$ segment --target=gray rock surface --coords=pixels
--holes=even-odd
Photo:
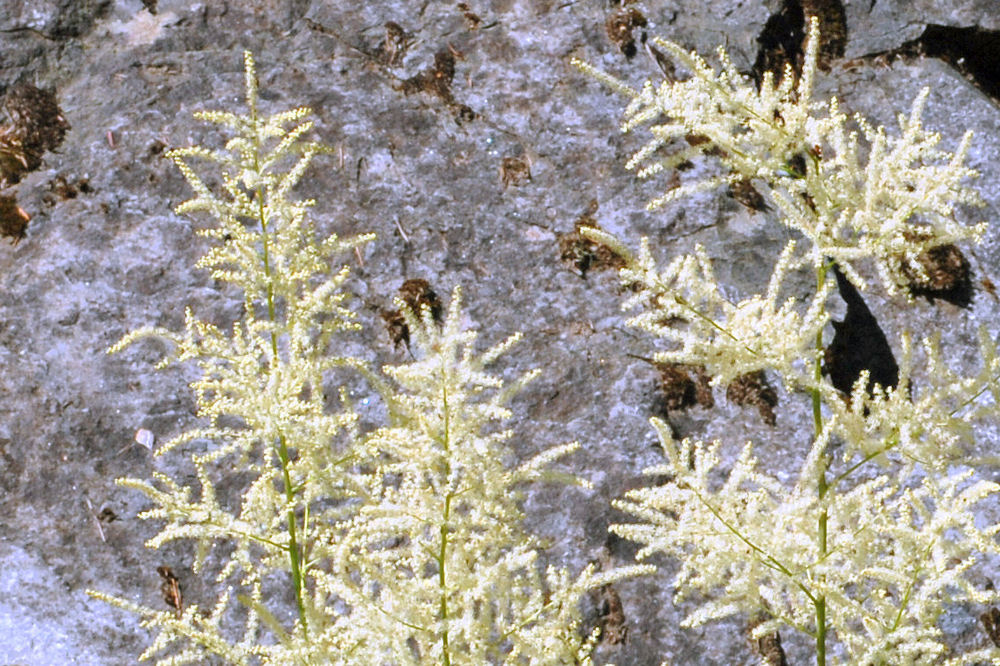
[[[558,240],[596,197],[598,223],[632,242],[647,234],[666,256],[701,242],[718,262],[718,276],[744,293],[763,284],[784,233],[764,215],[752,215],[720,191],[652,214],[643,208],[659,184],[635,182],[622,166],[639,142],[616,131],[622,101],[569,66],[576,55],[634,82],[653,72],[641,55],[628,61],[604,34],[610,3],[579,0],[471,0],[477,26],[449,1],[374,0],[370,2],[118,0],[0,1],[0,86],[23,81],[54,87],[71,128],[61,149],[14,189],[33,221],[20,245],[0,245],[0,664],[131,664],[148,639],[133,617],[85,596],[89,587],[159,606],[159,564],[175,569],[190,600],[214,598],[190,570],[191,552],[180,546],[153,553],[142,546],[154,527],[136,519],[144,498],[112,484],[116,476],[149,476],[155,462],[132,438],[141,427],[162,439],[194,422],[189,370],[152,371],[155,344],[109,358],[103,351],[126,331],[147,324],[179,328],[186,304],[205,318],[227,322],[239,309],[239,296],[191,267],[204,247],[192,233],[199,223],[170,212],[189,193],[181,177],[162,155],[164,147],[218,142],[190,113],[198,109],[234,108],[242,99],[242,49],[255,52],[267,111],[308,104],[317,112],[316,137],[341,151],[310,172],[302,194],[316,198],[318,225],[324,232],[379,234],[354,272],[363,329],[357,348],[380,362],[399,360],[377,314],[405,278],[424,277],[444,296],[458,283],[486,344],[520,329],[526,340],[508,357],[511,369],[541,368],[544,374],[517,400],[517,449],[523,456],[574,438],[584,445],[570,464],[596,485],[593,492],[547,487],[529,494],[530,527],[554,541],[551,558],[579,569],[609,545],[615,562],[626,563],[634,549],[607,537],[611,499],[644,482],[640,472],[659,458],[647,420],[658,403],[655,370],[623,353],[648,354],[648,342],[622,327],[615,276],[595,271],[582,278],[559,260]],[[879,123],[892,123],[924,85],[933,88],[924,119],[953,148],[967,127],[978,131],[969,162],[978,169],[988,206],[967,217],[994,221],[1000,206],[1000,109],[962,75],[937,58],[864,58],[917,37],[926,23],[998,30],[996,0],[949,2],[847,2],[849,59],[835,62],[821,85]],[[658,576],[618,586],[630,631],[627,643],[600,647],[599,658],[621,664],[756,664],[740,621],[683,631],[677,627],[687,609],[671,604],[671,564]],[[652,31],[706,52],[726,41],[740,67],[753,63],[758,33],[779,2],[636,2]],[[775,429],[718,396],[714,410],[695,409],[674,419],[680,432],[739,444],[754,438],[762,458],[793,472],[807,444],[805,400],[784,394]],[[980,291],[971,308],[875,301],[871,306],[887,329],[944,330],[954,357],[969,359],[976,324],[997,321],[997,299]],[[401,82],[431,65],[435,51],[460,51],[452,91],[455,103],[476,112],[471,120],[435,95],[402,93]],[[381,65],[372,57],[390,20],[414,36],[399,64]],[[977,277],[996,277],[1000,248],[996,229],[970,255]],[[958,611],[948,625],[958,641],[981,641],[971,610]],[[503,185],[499,171],[505,157],[529,162],[531,180]],[[808,663],[809,645],[787,636],[790,663]],[[982,440],[984,450],[996,448],[1000,434]],[[117,520],[98,519],[107,508]]]

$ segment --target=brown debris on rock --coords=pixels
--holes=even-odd
[[[0,128],[0,188],[18,183],[25,174],[40,167],[43,153],[57,149],[70,127],[58,105],[55,95],[52,91],[40,89],[30,84],[20,84],[7,91],[0,106],[10,122]]]
[[[647,20],[643,14],[634,8],[617,10],[607,17],[605,24],[605,29],[608,37],[619,49],[629,59],[635,56],[637,52],[636,41],[632,31],[636,28],[641,28],[647,26]]]
[[[980,620],[983,625],[985,630],[991,641],[996,647],[1000,647],[1000,611],[995,607],[990,607],[988,610],[980,615]]]
[[[440,299],[427,280],[420,278],[413,278],[405,281],[398,290],[399,296],[415,315],[422,316],[425,309],[430,312],[432,320],[436,323],[441,323],[442,307]]]
[[[600,642],[610,645],[619,645],[627,642],[628,630],[624,608],[620,597],[614,586],[609,584],[600,589],[600,595],[598,612],[600,620]]]
[[[779,632],[775,631],[755,639],[751,638],[751,644],[755,652],[762,658],[762,662],[770,666],[788,666],[788,661],[782,646]],[[748,628],[751,633],[763,621],[763,617],[751,622]]]
[[[696,404],[706,408],[714,407],[714,398],[710,384],[710,378],[703,367],[674,363],[656,363],[655,365],[660,372],[660,386],[663,397],[663,405],[666,412],[683,410]]]
[[[476,119],[478,115],[473,109],[455,100],[451,87],[455,74],[456,61],[464,58],[463,54],[450,46],[446,49],[440,50],[435,54],[433,66],[425,69],[417,74],[402,81],[400,88],[405,95],[423,92],[433,95],[443,101],[452,112],[456,121],[460,124],[464,122],[469,122]]]
[[[440,299],[427,280],[420,278],[412,278],[405,281],[398,290],[399,297],[416,316],[423,317],[425,311],[429,313],[431,318],[435,323],[440,324],[442,315],[442,305]],[[403,342],[409,349],[410,333],[405,317],[398,309],[391,310],[381,310],[380,315],[395,349]]]
[[[625,260],[606,245],[596,243],[582,235],[581,230],[585,228],[602,229],[595,218],[599,205],[597,199],[592,199],[586,211],[574,222],[574,231],[559,235],[560,260],[573,266],[580,272],[581,277],[586,278],[588,270],[606,270],[610,269],[619,270],[625,266]]]
[[[380,314],[390,339],[393,344],[394,349],[397,349],[402,342],[408,349],[410,341],[409,329],[404,317],[399,310],[381,310]]]
[[[7,91],[0,103],[1,108],[8,122],[0,127],[0,188],[7,188],[20,182],[23,176],[41,166],[44,153],[54,150],[60,145],[70,127],[58,105],[54,92],[38,88],[30,84],[18,84]],[[11,238],[14,245],[24,238],[31,216],[18,205],[13,195],[0,195],[0,236]]]
[[[434,65],[403,81],[402,89],[405,94],[410,94],[420,92],[425,92],[435,95],[448,104],[454,104],[455,102],[451,89],[451,85],[454,78],[456,61],[455,56],[451,50],[441,50],[434,55]]]
[[[31,218],[17,203],[14,196],[0,195],[0,236],[12,239],[12,244],[16,245],[19,241],[25,237],[26,229]]]
[[[178,579],[170,567],[164,566],[158,566],[157,571],[162,580],[161,587],[161,591],[165,603],[175,610],[177,619],[181,617],[183,612],[183,597]]]
[[[948,244],[932,248],[919,256],[918,260],[926,276],[922,276],[910,267],[904,266],[902,272],[910,280],[909,291],[914,296],[921,296],[932,302],[937,298],[961,307],[967,307],[971,304],[973,291],[970,264],[958,247],[952,244]]]
[[[473,11],[468,3],[464,2],[459,2],[457,5],[457,9],[462,13],[469,31],[474,31],[478,30],[482,23],[482,18]]]
[[[770,210],[770,208],[761,194],[753,185],[750,179],[744,178],[730,185],[730,193],[736,201],[753,212],[765,212]]]
[[[530,164],[528,160],[522,157],[514,157],[510,156],[503,158],[499,169],[501,182],[505,190],[510,186],[519,187],[531,181]]]
[[[412,38],[397,22],[389,21],[384,24],[385,32],[383,41],[377,47],[374,55],[377,60],[384,65],[390,67],[402,64],[404,56],[410,45]]]
[[[776,391],[768,384],[764,371],[757,371],[741,375],[732,381],[727,387],[726,396],[729,401],[740,406],[755,406],[764,422],[770,426],[774,426],[776,422],[774,408],[778,403],[778,397]]]

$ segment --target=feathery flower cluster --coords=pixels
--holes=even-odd
[[[339,572],[353,572],[355,576],[321,576],[319,586],[366,613],[369,654],[393,656],[398,663],[498,663],[573,664],[588,653],[592,645],[581,643],[577,602],[587,591],[650,568],[625,569],[598,574],[590,567],[574,578],[565,569],[550,567],[542,574],[536,561],[542,544],[521,529],[520,488],[527,482],[545,479],[587,484],[575,477],[547,471],[551,463],[579,447],[574,443],[554,447],[510,470],[502,462],[512,456],[507,444],[513,433],[495,428],[511,415],[507,403],[536,373],[505,383],[485,368],[517,341],[517,335],[480,354],[473,352],[477,333],[461,329],[460,295],[456,288],[447,317],[439,329],[427,309],[420,320],[400,302],[417,353],[414,362],[385,369],[400,389],[390,399],[391,424],[370,434],[366,444],[381,454],[377,465],[359,479],[369,500],[344,530],[332,556]]]
[[[311,126],[306,108],[264,117],[259,111],[253,59],[246,53],[247,115],[208,111],[197,117],[231,129],[235,135],[221,152],[195,146],[170,153],[196,194],[178,212],[207,212],[216,224],[199,233],[218,242],[197,265],[244,290],[244,313],[229,332],[197,319],[189,309],[183,333],[148,327],[128,334],[109,351],[118,352],[140,339],[157,337],[173,344],[160,366],[194,360],[202,374],[192,385],[205,426],[180,433],[157,450],[156,456],[183,451],[196,472],[195,485],[155,471],[152,480],[122,479],[118,483],[142,491],[154,505],[139,516],[164,522],[149,548],[180,540],[197,543],[194,572],[213,571],[220,595],[207,611],[171,589],[171,610],[156,610],[97,592],[91,594],[137,614],[159,634],[140,658],[171,666],[217,660],[235,664],[588,664],[599,633],[581,628],[580,601],[588,591],[652,569],[643,565],[599,573],[592,566],[579,574],[539,563],[542,544],[521,529],[520,488],[538,480],[583,481],[548,469],[553,462],[577,448],[576,443],[556,447],[509,468],[508,402],[533,375],[507,383],[486,369],[516,341],[515,337],[482,353],[475,351],[476,334],[465,330],[457,289],[443,324],[400,303],[409,330],[413,361],[378,372],[361,359],[336,355],[341,337],[359,327],[348,301],[346,255],[373,237],[317,239],[307,213],[314,202],[293,199],[292,190],[321,146],[301,140]],[[338,398],[326,394],[335,369],[357,373],[385,403],[390,421],[384,427],[365,433],[343,387]],[[222,194],[211,191],[190,163],[207,160],[221,173]]]
[[[963,183],[977,173],[962,164],[972,137],[968,132],[954,154],[937,148],[941,136],[923,129],[920,117],[929,92],[925,89],[914,102],[910,114],[899,114],[900,135],[889,137],[884,127],[874,128],[862,116],[853,117],[861,131],[851,130],[836,98],[821,103],[811,99],[819,47],[818,23],[812,20],[801,75],[795,78],[789,65],[777,85],[771,72],[765,73],[759,89],[736,69],[721,48],[719,70],[672,42],[656,38],[655,43],[691,72],[686,80],[647,81],[638,91],[582,62],[575,64],[631,98],[622,129],[630,132],[648,124],[652,137],[626,164],[644,179],[700,156],[713,156],[724,169],[717,175],[676,187],[648,204],[651,210],[700,191],[750,180],[765,189],[780,212],[779,221],[810,240],[810,258],[816,268],[832,258],[857,285],[865,284],[851,264],[863,258],[871,259],[885,289],[892,294],[909,282],[905,268],[920,276],[926,275],[917,257],[933,247],[980,238],[986,225],[966,227],[953,219],[955,204],[981,204],[977,191]]]
[[[801,315],[794,299],[787,299],[779,305],[777,301],[785,278],[795,266],[795,242],[790,242],[776,263],[768,290],[764,296],[755,295],[734,304],[723,295],[713,273],[710,259],[699,245],[693,253],[678,256],[661,272],[645,238],[641,243],[639,254],[635,256],[614,237],[604,231],[588,228],[582,232],[585,236],[616,251],[627,264],[620,272],[621,280],[633,290],[623,303],[623,310],[640,310],[639,314],[629,319],[628,324],[665,341],[672,349],[655,352],[654,359],[658,362],[703,366],[715,385],[725,385],[740,376],[766,369],[778,369],[785,378],[802,373],[803,357],[802,350],[809,347],[830,318],[824,307],[831,286],[825,282],[815,294],[806,312]]]
[[[638,520],[611,530],[642,545],[638,560],[662,552],[681,561],[675,584],[676,599],[698,598],[704,601],[684,622],[687,627],[742,613],[767,618],[753,626],[755,638],[791,628],[814,639],[817,665],[827,664],[827,648],[835,643],[850,664],[968,664],[1000,661],[1000,646],[952,654],[937,621],[949,603],[998,604],[1000,593],[975,587],[971,570],[986,557],[1000,556],[1000,525],[982,525],[983,509],[996,508],[1000,487],[976,470],[998,460],[973,460],[969,452],[979,424],[996,422],[1000,400],[1000,368],[996,344],[984,327],[980,332],[981,369],[963,377],[941,361],[939,339],[924,340],[922,365],[916,365],[908,333],[902,333],[899,378],[895,386],[869,385],[869,370],[861,369],[851,391],[841,392],[824,375],[824,336],[832,288],[828,274],[835,264],[862,292],[869,288],[860,271],[873,269],[890,296],[926,273],[920,261],[931,248],[981,237],[985,226],[964,227],[953,219],[955,206],[981,203],[978,194],[965,183],[977,174],[962,163],[972,137],[967,134],[954,154],[938,149],[939,136],[924,129],[919,119],[928,94],[922,91],[894,137],[856,116],[853,132],[835,99],[820,103],[811,98],[819,46],[817,22],[812,20],[801,75],[787,68],[779,83],[766,73],[758,89],[719,50],[720,70],[666,40],[655,42],[691,73],[688,79],[645,83],[639,92],[581,62],[579,67],[630,98],[623,132],[647,125],[652,137],[626,165],[645,178],[698,157],[715,159],[720,173],[676,188],[648,204],[651,210],[698,191],[751,181],[777,212],[778,221],[801,235],[777,259],[767,291],[734,304],[725,299],[703,249],[678,257],[661,271],[645,238],[636,256],[606,232],[585,228],[581,234],[616,250],[625,262],[620,279],[629,289],[622,308],[639,312],[628,323],[662,342],[656,360],[702,365],[718,386],[750,370],[779,374],[788,390],[807,393],[813,405],[813,439],[794,485],[784,484],[757,460],[749,443],[726,470],[721,442],[675,441],[669,425],[654,418],[667,461],[647,471],[667,482],[631,491],[615,505]],[[807,304],[777,301],[789,272],[803,267],[817,275],[815,292]]]

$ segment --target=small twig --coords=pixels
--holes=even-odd
[[[181,619],[183,612],[183,598],[178,579],[170,567],[164,566],[158,566],[157,572],[163,580],[161,584],[161,591],[165,603],[169,606],[175,609],[176,618]]]
[[[626,352],[626,356],[639,360],[643,361],[658,368],[663,364],[660,363],[651,358]]]
[[[409,243],[409,239],[399,221],[398,216],[394,218],[395,224],[400,234],[404,241],[404,242]]]
[[[101,522],[94,510],[89,498],[85,498],[86,503],[90,514],[94,521],[97,528],[102,541],[106,543],[107,541]]]

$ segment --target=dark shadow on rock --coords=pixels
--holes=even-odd
[[[835,264],[833,268],[839,293],[847,305],[846,315],[842,321],[832,321],[835,332],[833,339],[826,350],[825,370],[835,388],[848,395],[863,370],[869,370],[869,383],[867,388],[870,392],[875,383],[890,389],[898,385],[898,366],[884,333],[855,286],[843,274]]]
[[[971,27],[964,28],[936,25],[927,25],[924,32],[918,39],[903,45],[900,49],[928,56],[942,59],[971,80],[976,87],[996,101],[1000,101],[1000,31]]]
[[[756,59],[751,70],[751,75],[759,88],[764,72],[773,72],[776,80],[781,78],[787,65],[791,65],[796,77],[800,75],[804,57],[803,50],[808,17],[818,18],[821,38],[819,62],[820,67],[827,67],[831,59],[843,57],[847,39],[846,16],[843,4],[838,0],[785,0],[778,12],[771,15],[757,39],[759,46]]]

